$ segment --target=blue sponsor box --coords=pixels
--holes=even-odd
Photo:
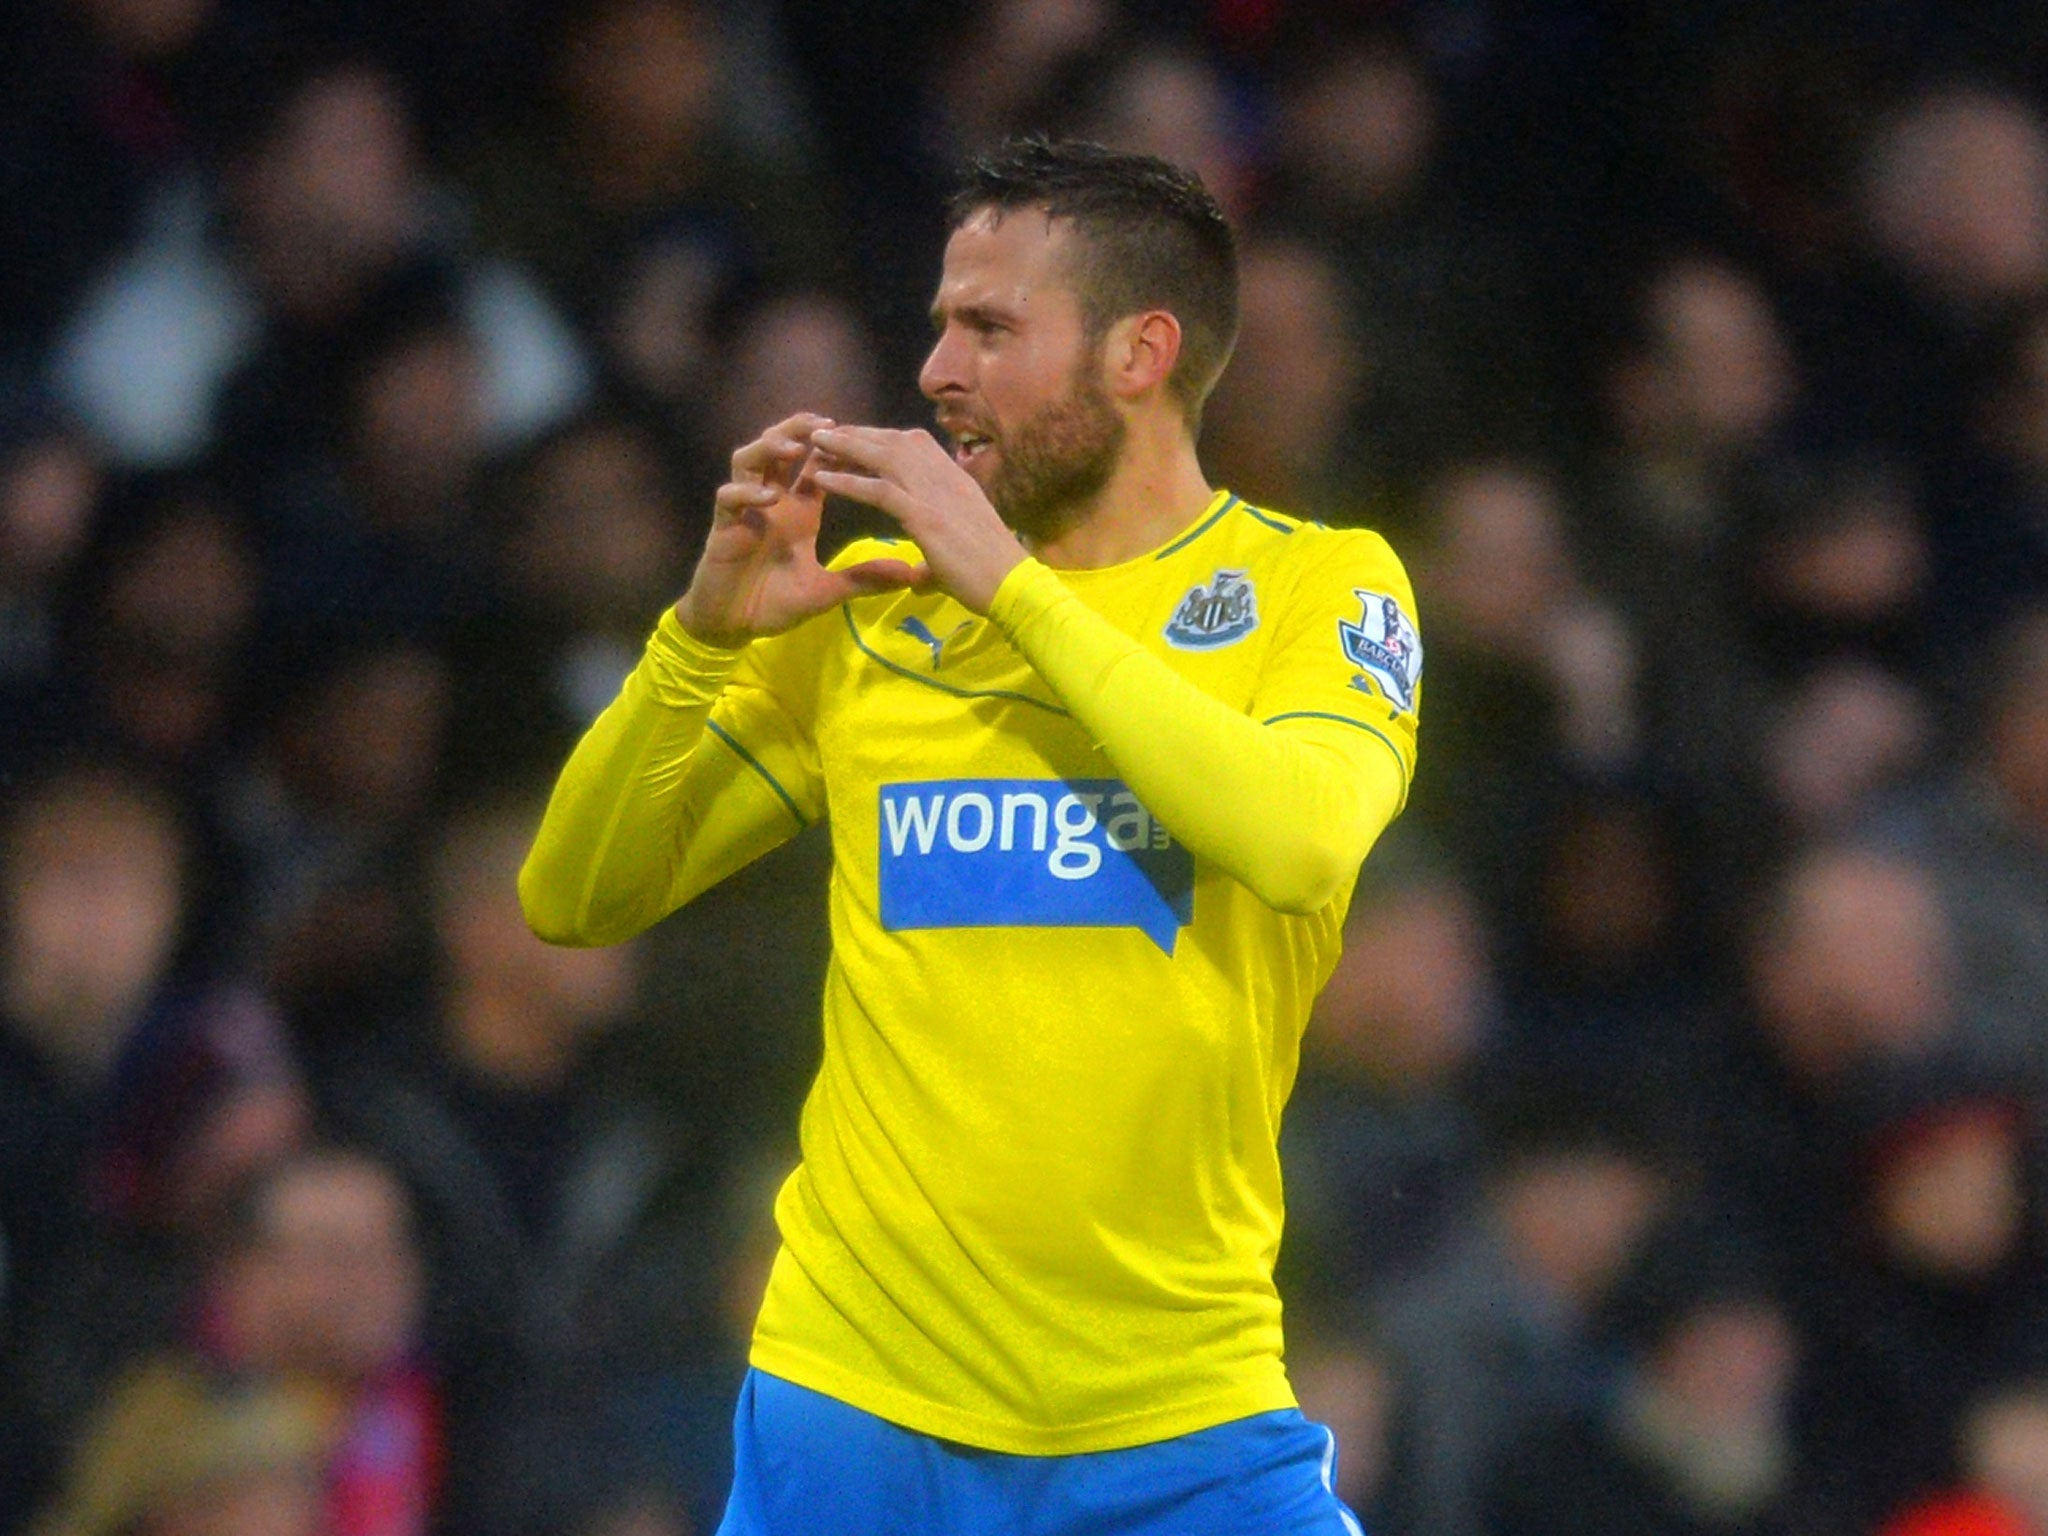
[[[880,798],[880,902],[883,925],[888,930],[971,927],[1132,927],[1171,955],[1180,929],[1192,920],[1194,860],[1120,780],[975,779],[926,781],[882,786]]]

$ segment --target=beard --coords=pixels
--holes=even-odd
[[[1067,394],[1045,406],[1000,440],[998,466],[987,491],[991,502],[1006,524],[1029,539],[1046,542],[1077,524],[1085,507],[1108,483],[1123,452],[1128,429],[1108,393],[1084,365],[1077,369]]]

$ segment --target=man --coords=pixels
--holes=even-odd
[[[951,440],[793,416],[737,452],[701,565],[621,694],[571,757],[520,879],[529,921],[557,942],[609,942],[635,933],[814,818],[830,813],[835,853],[823,1064],[802,1116],[803,1161],[777,1200],[783,1242],[756,1327],[725,1532],[1347,1532],[1357,1525],[1328,1489],[1331,1440],[1292,1408],[1271,1274],[1283,1206],[1274,1141],[1311,999],[1334,963],[1348,892],[1365,852],[1402,803],[1412,767],[1420,654],[1407,578],[1377,535],[1316,529],[1210,490],[1194,452],[1199,412],[1235,334],[1235,254],[1227,222],[1196,180],[1154,160],[1030,140],[972,168],[956,201],[921,384]],[[858,542],[828,566],[814,552],[826,492],[880,507],[911,539]]]

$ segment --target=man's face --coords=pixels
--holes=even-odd
[[[45,803],[25,810],[0,887],[0,982],[13,1022],[45,1057],[67,1073],[88,1079],[109,1067],[122,1037],[161,976],[176,944],[183,908],[181,831],[165,812],[104,775],[89,775],[53,788]]]
[[[263,1197],[260,1240],[242,1262],[235,1302],[243,1341],[255,1366],[357,1380],[400,1359],[416,1340],[422,1302],[421,1260],[410,1229],[407,1197],[394,1175],[380,1165],[348,1157],[311,1159],[283,1174]]]
[[[1122,452],[1126,426],[1099,375],[1099,338],[1091,338],[1069,272],[1074,229],[1028,208],[997,217],[989,210],[971,217],[949,240],[932,316],[939,336],[920,373],[920,389],[936,403],[939,426],[954,439],[956,460],[977,480],[1007,523],[1029,537],[1047,539],[1072,526],[1106,485]]]

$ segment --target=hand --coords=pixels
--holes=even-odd
[[[780,422],[732,455],[732,478],[716,492],[713,526],[688,590],[675,606],[685,631],[706,644],[735,648],[756,637],[779,633],[850,598],[912,585],[922,573],[901,560],[869,560],[837,571],[822,566],[816,548],[825,494],[818,478],[813,436],[831,423],[822,416],[799,414]]]
[[[822,489],[875,507],[894,518],[919,547],[938,586],[975,613],[985,615],[1003,579],[1026,555],[1014,532],[1001,519],[974,478],[926,431],[827,426],[815,430],[810,441],[823,458],[811,474]]]

